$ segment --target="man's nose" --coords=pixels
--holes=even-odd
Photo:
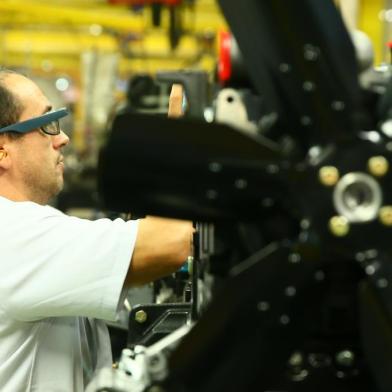
[[[61,148],[65,146],[69,143],[70,140],[68,136],[62,131],[59,131],[61,132],[57,135],[53,137],[53,145],[56,149]]]

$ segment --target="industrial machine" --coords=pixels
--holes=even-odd
[[[215,391],[335,391],[387,392],[392,390],[392,291],[392,191],[392,147],[390,70],[386,67],[382,84],[365,88],[359,82],[357,62],[352,42],[332,1],[301,0],[294,2],[279,0],[243,0],[240,5],[234,0],[219,0],[220,5],[238,45],[247,88],[237,81],[230,84],[230,72],[223,72],[223,85],[216,97],[215,121],[211,123],[197,115],[176,119],[133,113],[122,113],[114,120],[110,138],[101,152],[99,166],[100,193],[106,206],[113,210],[191,219],[196,223],[195,252],[186,269],[166,284],[178,287],[176,303],[151,304],[132,310],[127,346],[117,369],[104,369],[88,387],[88,391],[210,392]],[[189,99],[189,109],[198,102]]]

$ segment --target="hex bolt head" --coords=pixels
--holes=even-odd
[[[301,366],[303,363],[303,356],[301,352],[297,351],[293,352],[288,361],[290,366],[295,367]]]
[[[321,183],[325,186],[334,186],[338,181],[340,176],[337,168],[333,166],[325,166],[320,168],[319,173],[319,179]]]
[[[389,168],[389,163],[388,161],[385,157],[381,156],[373,156],[375,157],[371,157],[368,161],[368,169],[371,174],[377,177],[381,177],[385,175],[388,172]]]
[[[349,350],[345,350],[338,352],[335,357],[336,362],[340,365],[346,367],[350,367],[353,365],[355,358],[355,356],[353,352]]]
[[[379,219],[382,224],[386,226],[392,226],[392,206],[384,206],[380,208],[379,213]]]
[[[144,310],[140,310],[135,313],[135,321],[139,323],[144,323],[147,319],[147,314]]]
[[[330,219],[329,224],[329,228],[332,234],[338,237],[343,237],[347,235],[350,229],[350,225],[347,219],[343,216],[334,216]]]

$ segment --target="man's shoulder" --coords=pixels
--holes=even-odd
[[[48,216],[63,216],[64,214],[60,211],[48,205],[44,206],[31,201],[13,201],[1,196],[0,197],[0,208],[2,216],[19,214],[23,214],[25,216],[35,216],[39,217]]]

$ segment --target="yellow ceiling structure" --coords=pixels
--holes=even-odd
[[[212,72],[215,68],[216,54],[216,33],[227,26],[214,0],[196,0],[194,7],[182,6],[181,11],[183,34],[178,46],[172,50],[168,36],[169,14],[167,8],[162,11],[162,24],[158,27],[153,26],[151,8],[147,7],[137,13],[128,7],[109,5],[106,0],[0,0],[0,65],[12,68],[22,67],[25,73],[48,80],[48,87],[52,87],[54,79],[63,75],[70,77],[81,95],[74,106],[73,129],[73,144],[77,151],[84,151],[89,148],[91,141],[91,126],[94,133],[99,129],[99,123],[103,123],[113,102],[116,91],[110,90],[111,82],[118,76],[128,80],[130,75],[140,72],[154,73],[158,70],[188,68],[201,68]]]
[[[171,68],[175,65],[191,64],[194,58],[203,64],[201,53],[206,50],[206,41],[220,29],[227,27],[214,0],[197,0],[193,9],[186,7],[181,11],[185,33],[176,50],[171,50],[167,34],[169,14],[167,10],[163,11],[161,27],[152,26],[151,10],[147,6],[143,12],[134,13],[129,7],[108,5],[106,0],[0,0],[0,63],[9,66],[22,66],[39,68],[51,63],[51,68],[71,69],[77,67],[80,54],[90,50],[106,52],[117,52],[122,54],[122,69],[142,67],[154,72],[156,68]]]

